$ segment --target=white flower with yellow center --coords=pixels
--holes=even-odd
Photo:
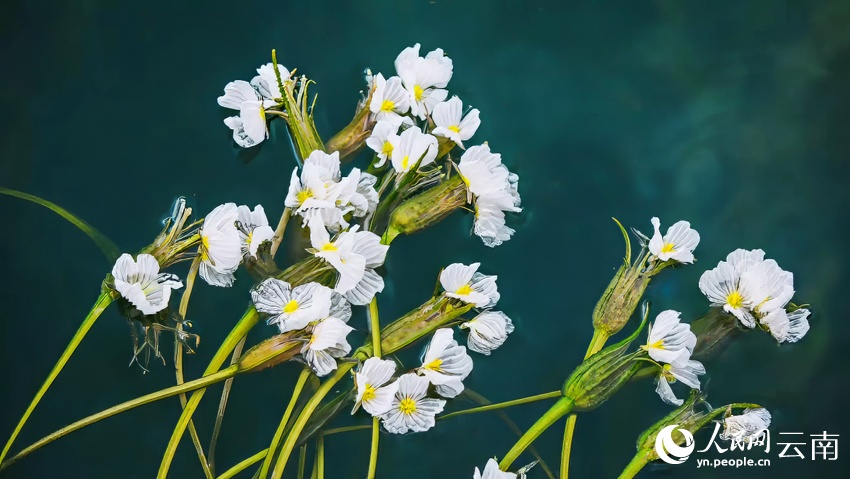
[[[656,361],[676,365],[681,365],[689,360],[697,341],[696,335],[691,331],[690,325],[680,322],[680,311],[667,310],[658,314],[654,323],[649,326],[647,344],[640,347],[648,352],[649,356]]]
[[[396,76],[391,77],[385,80],[382,74],[379,73],[373,77],[375,87],[369,107],[370,111],[374,114],[377,121],[387,121],[398,126],[402,121],[402,115],[406,114],[410,108],[410,96],[403,86],[400,78]]]
[[[699,243],[700,239],[698,232],[690,228],[690,223],[686,221],[680,221],[674,224],[668,229],[667,234],[662,237],[660,230],[660,219],[654,216],[651,221],[655,231],[653,236],[649,242],[648,247],[651,254],[663,261],[673,260],[682,263],[693,263],[694,259],[693,251]]]
[[[336,358],[344,357],[350,352],[351,346],[347,341],[346,337],[354,328],[334,317],[330,317],[319,322],[313,329],[312,335],[308,341],[302,348],[301,353],[308,366],[320,377],[325,376],[337,368]]]
[[[446,137],[462,148],[464,148],[463,142],[471,138],[480,126],[479,109],[472,109],[463,117],[463,106],[461,101],[456,95],[447,101],[437,104],[434,108],[432,118],[436,126],[432,131],[433,135]]]
[[[242,243],[236,224],[238,217],[238,210],[235,203],[227,203],[217,207],[207,215],[199,231],[201,242],[199,252],[201,263],[199,267],[199,275],[208,283],[215,286],[231,286],[235,280],[234,274],[242,259]]]
[[[420,132],[417,128],[409,128],[398,136],[398,142],[394,147],[390,155],[393,168],[399,173],[403,173],[410,170],[419,163],[420,167],[433,163],[437,156],[439,147],[437,139],[434,136]]]
[[[769,427],[771,423],[771,415],[765,408],[751,408],[744,410],[743,414],[730,416],[723,419],[724,429],[721,438],[727,440],[732,440],[744,444],[759,438]]]
[[[419,56],[420,46],[417,42],[415,46],[407,48],[400,53],[395,61],[395,68],[409,96],[411,114],[423,119],[432,112],[434,107],[446,99],[448,92],[444,89],[452,77],[453,69],[452,59],[444,55],[443,50],[438,48],[430,52],[423,58]]]
[[[361,305],[366,304],[379,292],[383,290],[384,284],[382,277],[373,270],[383,264],[389,246],[380,244],[380,238],[373,233],[357,231],[357,225],[349,231],[340,233],[332,241],[328,232],[319,221],[315,221],[310,224],[311,253],[332,265],[340,275],[334,290],[344,295],[353,304]]]
[[[460,263],[455,263],[446,267],[440,274],[440,283],[446,292],[446,296],[459,299],[464,302],[473,304],[479,308],[488,308],[494,306],[500,298],[496,284],[497,276],[490,276],[477,272],[481,263],[474,263],[468,266]]]
[[[265,108],[272,106],[274,102],[263,100],[253,86],[245,81],[238,80],[225,85],[225,94],[218,99],[219,106],[240,111],[239,116],[228,117],[223,122],[233,130],[233,139],[241,147],[248,148],[256,145],[267,139]]]
[[[252,79],[251,83],[265,99],[270,100],[274,103],[274,100],[282,98],[283,94],[280,89],[273,63],[268,63],[257,68],[258,75]],[[287,81],[290,76],[289,70],[282,65],[278,64],[278,71],[280,75],[281,82]]]
[[[656,379],[656,391],[664,402],[671,405],[679,406],[683,404],[683,400],[676,397],[670,385],[678,380],[693,389],[700,390],[700,382],[698,376],[705,374],[705,367],[698,361],[688,359],[687,361],[679,362],[675,364],[663,364],[659,375]]]
[[[436,388],[436,392],[444,397],[451,398],[456,397],[464,388],[462,382],[472,371],[473,363],[464,346],[460,346],[453,338],[453,330],[449,328],[441,328],[436,331],[424,355],[422,365],[416,372],[427,378]]]
[[[501,471],[497,461],[492,458],[487,461],[483,474],[482,474],[477,467],[475,469],[473,479],[516,479],[518,475],[514,473]]]
[[[253,211],[246,205],[240,205],[237,210],[237,227],[241,242],[241,249],[243,257],[246,256],[256,257],[257,252],[259,247],[263,242],[272,240],[274,236],[274,231],[269,225],[262,205],[256,205]]]
[[[775,260],[769,259],[753,265],[741,274],[741,282],[747,286],[753,301],[753,311],[758,317],[762,317],[777,309],[782,309],[790,301],[794,294],[793,281],[793,274],[781,269]]]
[[[378,121],[374,127],[370,136],[366,141],[366,145],[375,152],[379,161],[373,165],[377,168],[381,167],[391,156],[394,149],[398,143],[399,138],[397,134],[399,126],[391,121],[383,121]]]
[[[492,351],[503,345],[509,334],[514,331],[514,326],[509,317],[502,312],[498,311],[484,311],[470,321],[464,322],[459,326],[463,329],[469,329],[469,333],[467,345],[470,350],[486,355],[490,355]]]
[[[352,413],[353,415],[361,405],[365,411],[373,416],[379,416],[388,412],[392,407],[394,397],[398,389],[398,382],[389,383],[396,370],[396,363],[391,360],[383,360],[379,358],[373,357],[366,360],[355,374],[355,382],[357,393]]]
[[[510,239],[514,231],[505,225],[505,212],[517,213],[522,211],[520,207],[521,199],[517,191],[518,177],[510,172],[502,163],[500,154],[490,152],[488,144],[470,147],[462,156],[458,168],[464,181],[475,200],[475,218],[474,231],[487,246],[494,247]]]
[[[332,305],[332,290],[318,283],[312,282],[292,288],[289,283],[273,278],[268,278],[252,289],[251,294],[253,302],[258,312],[270,315],[267,321],[271,325],[277,325],[281,333],[289,331],[302,329],[312,322],[329,317]]]
[[[363,231],[357,231],[357,226],[344,234],[347,242],[350,237],[351,247],[351,252],[364,258],[365,266],[362,278],[354,287],[344,292],[345,298],[354,305],[366,305],[379,293],[384,289],[384,279],[374,270],[384,264],[389,246],[381,244],[380,237],[371,232]]]
[[[129,254],[125,253],[118,258],[112,269],[115,290],[119,293],[137,309],[145,315],[151,315],[159,312],[168,307],[171,291],[183,287],[182,283],[176,275],[159,272],[160,265],[154,256],[147,254],[138,254],[136,260]]]
[[[401,375],[396,382],[398,388],[394,397],[389,411],[385,412],[381,417],[384,428],[389,432],[395,434],[404,434],[410,432],[423,432],[435,426],[435,415],[443,411],[446,400],[425,397],[430,383],[427,379],[412,373]]]

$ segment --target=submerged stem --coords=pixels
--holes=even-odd
[[[286,408],[279,425],[274,435],[268,450],[269,452],[264,459],[259,475],[259,479],[264,479],[268,476],[268,471],[271,465],[271,461],[283,435],[285,428],[291,417],[291,416],[304,385],[310,376],[311,370],[306,366],[300,374],[292,393],[291,398]]]
[[[267,448],[247,458],[234,466],[216,478],[219,479],[229,479],[235,476],[240,472],[241,472],[265,457],[267,453]]]
[[[527,447],[549,427],[562,417],[570,412],[573,408],[573,404],[569,398],[561,398],[534,424],[528,430],[514,445],[507,453],[499,464],[501,470],[507,470],[511,465]]]
[[[112,291],[104,291],[98,298],[91,310],[82,323],[44,382],[22,416],[0,454],[0,463],[5,459],[15,440],[35,408],[43,397],[83,339],[102,313],[114,299]]]
[[[501,409],[548,399],[556,398],[561,396],[561,391],[559,390],[532,396],[526,397],[504,402],[491,404],[458,411],[443,415],[437,418],[437,420],[444,420],[453,417],[467,414],[471,414]]]
[[[369,317],[373,348],[373,357],[380,358],[382,353],[381,348],[381,331],[377,301],[377,296],[372,299],[369,305]],[[371,447],[367,479],[375,479],[377,464],[378,454],[380,425],[378,417],[374,417],[372,423]]]
[[[225,381],[222,391],[213,432],[210,442],[207,456],[210,470],[214,473],[215,469],[215,452],[222,425],[225,412],[233,382],[233,378],[230,378]],[[243,337],[238,343],[231,356],[230,366],[236,364],[242,353],[247,337]]]
[[[376,475],[377,462],[378,456],[379,435],[380,429],[379,417],[373,417],[372,426],[371,447],[369,465],[367,476],[367,479],[374,479]]]
[[[291,216],[291,208],[286,207],[283,212],[276,229],[274,234],[270,251],[272,258],[275,256],[278,249],[282,241],[286,227]]]

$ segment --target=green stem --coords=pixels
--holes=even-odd
[[[291,416],[301,392],[306,382],[309,378],[311,374],[311,370],[305,367],[300,374],[292,393],[291,398],[286,408],[280,423],[274,435],[271,443],[268,449],[269,453],[265,457],[259,476],[260,479],[266,479],[269,469],[271,465],[271,461],[283,435],[286,426]]]
[[[306,425],[310,417],[323,399],[333,387],[337,383],[347,375],[348,371],[354,367],[355,363],[350,362],[339,365],[338,370],[321,385],[311,399],[307,402],[290,431],[279,455],[272,476],[273,479],[280,479],[285,469],[286,464],[298,440],[302,430]]]
[[[341,427],[337,428],[329,429],[323,432],[323,436],[328,436],[336,434],[354,431],[361,430],[372,429],[371,423],[370,425],[361,425]]]
[[[259,316],[255,308],[251,307],[243,316],[225,339],[204,372],[205,376],[215,373],[227,359],[228,356],[238,343],[258,321]],[[177,423],[167,446],[157,477],[161,479],[165,479],[181,439],[191,417],[198,406],[206,390],[201,389],[192,394]]]
[[[375,296],[369,304],[369,317],[372,337],[373,351],[374,357],[380,358],[382,353],[381,348],[381,332],[377,300]],[[371,446],[369,464],[368,468],[367,479],[374,479],[376,474],[377,462],[378,457],[380,424],[379,419],[374,417],[372,424]]]
[[[600,329],[595,330],[584,359],[586,359],[602,349],[610,336],[604,331]]]
[[[324,457],[325,453],[324,448],[324,435],[320,432],[317,438],[317,452],[316,461],[317,479],[324,479]]]
[[[373,417],[372,427],[371,446],[369,465],[367,479],[374,479],[376,476],[376,472],[378,456],[378,451],[380,426],[379,417]]]
[[[641,454],[638,454],[633,458],[620,475],[618,479],[631,479],[635,477],[643,468],[648,463],[646,456]]]
[[[233,366],[216,373],[179,385],[174,386],[122,403],[73,423],[41,439],[29,446],[13,457],[0,464],[0,472],[24,457],[46,445],[71,433],[99,421],[146,404],[187,392],[204,388],[233,376],[239,372],[238,366]]]
[[[234,378],[230,378],[225,381],[222,391],[213,431],[207,455],[208,459],[209,468],[214,474],[215,468],[215,454],[218,440],[223,422],[223,420]],[[239,341],[233,351],[231,357],[230,365],[236,364],[242,354],[247,336]],[[190,434],[193,427],[190,422]]]
[[[297,479],[304,479],[304,474],[306,467],[306,462],[307,444],[305,443],[300,447],[299,462],[299,468],[298,472]]]
[[[572,402],[567,398],[561,398],[533,425],[529,429],[513,446],[499,463],[500,469],[504,471],[508,469],[511,465],[527,447],[549,427],[562,417],[567,414],[572,410],[573,406]]]
[[[556,398],[561,396],[561,390],[513,400],[500,403],[496,403],[478,407],[457,411],[437,417],[438,420],[444,420],[453,417],[467,414],[471,414],[501,409],[548,399]]]
[[[567,418],[563,440],[562,449],[560,469],[560,477],[564,479],[568,479],[572,441],[577,417],[575,414],[571,414]]]
[[[5,459],[14,442],[33,411],[54,381],[93,325],[103,312],[114,299],[111,291],[104,291],[100,295],[89,313],[84,320],[44,382],[27,408],[4,447],[2,453],[0,453],[0,463]]]
[[[219,479],[229,479],[236,476],[240,472],[241,472],[262,459],[267,456],[267,448],[242,461],[231,468],[216,478]]]

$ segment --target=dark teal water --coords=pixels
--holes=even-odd
[[[687,218],[702,235],[697,265],[662,275],[647,292],[657,310],[678,309],[691,321],[708,308],[697,287],[698,276],[735,248],[761,248],[796,276],[797,301],[813,304],[812,332],[799,344],[779,349],[766,334],[748,334],[708,367],[707,390],[712,405],[744,400],[763,404],[774,413],[773,431],[847,434],[849,308],[847,304],[850,123],[850,7],[846,2],[714,2],[700,6],[666,1],[569,5],[553,2],[432,2],[262,2],[191,5],[90,1],[8,4],[0,20],[0,102],[5,119],[0,134],[0,184],[52,199],[92,223],[128,252],[149,244],[174,197],[185,194],[201,215],[223,201],[265,205],[271,219],[280,213],[294,159],[280,124],[259,155],[247,166],[237,156],[215,100],[228,80],[248,78],[276,47],[282,63],[316,80],[318,128],[326,138],[348,121],[361,88],[363,67],[390,73],[396,53],[418,41],[425,51],[442,46],[456,63],[450,90],[482,111],[483,123],[474,140],[488,142],[520,176],[525,213],[509,221],[518,229],[514,240],[492,251],[470,234],[471,218],[459,214],[425,233],[395,241],[388,257],[381,315],[389,321],[428,297],[440,267],[451,262],[481,260],[485,272],[499,274],[500,308],[517,321],[517,331],[493,357],[479,358],[467,385],[496,402],[557,389],[581,358],[592,332],[589,314],[622,255],[621,237],[609,217],[649,232],[651,215],[666,223]],[[4,440],[96,297],[109,265],[87,238],[47,210],[10,198],[0,198],[3,317],[0,434]],[[174,384],[172,367],[154,364],[149,375],[127,365],[132,349],[125,321],[110,309],[95,327],[17,440],[19,448],[74,420],[136,396]],[[8,470],[7,477],[153,477],[179,410],[177,399],[146,406],[83,430],[40,451]],[[493,414],[455,418],[422,435],[382,438],[380,477],[471,477],[472,468],[508,450],[515,437]],[[647,383],[631,385],[605,406],[579,418],[573,455],[573,477],[616,477],[632,456],[635,436],[668,411]],[[284,408],[297,368],[284,366],[237,380],[217,456],[220,471],[265,447]],[[230,291],[198,285],[189,313],[202,340],[198,354],[187,361],[187,376],[196,377],[248,302],[249,277],[244,274]],[[848,458],[832,462],[775,458],[771,468],[697,470],[694,464],[649,467],[641,477],[848,477]],[[369,434],[352,433],[327,439],[328,478],[365,477]],[[175,477],[200,477],[190,442],[184,441],[172,470]],[[203,438],[210,435],[219,390],[214,388],[196,415]],[[539,439],[539,451],[556,468],[562,429],[557,427]],[[511,409],[510,416],[524,429],[546,408],[542,404]],[[262,326],[251,337],[255,342],[272,333]]]

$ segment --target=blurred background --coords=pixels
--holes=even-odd
[[[709,308],[697,285],[699,276],[736,248],[762,248],[795,276],[796,303],[812,303],[811,332],[801,343],[780,347],[765,333],[746,334],[709,366],[705,389],[713,406],[744,400],[765,405],[773,414],[774,449],[780,432],[848,434],[849,307],[847,302],[850,117],[850,5],[846,2],[587,2],[582,5],[540,1],[400,2],[126,2],[85,0],[80,2],[8,3],[0,20],[0,106],[6,114],[0,134],[0,185],[51,199],[89,222],[130,253],[150,243],[175,197],[185,195],[200,217],[222,202],[264,205],[272,223],[281,213],[294,158],[283,124],[274,123],[272,137],[249,163],[235,148],[216,100],[227,81],[250,78],[276,47],[280,62],[315,80],[317,125],[326,139],[351,119],[366,68],[392,76],[394,57],[404,48],[420,41],[423,53],[441,46],[456,65],[449,91],[481,111],[482,125],[470,144],[486,141],[520,177],[524,213],[507,221],[518,230],[513,240],[492,250],[471,234],[472,216],[458,212],[437,227],[394,242],[385,267],[386,291],[380,296],[382,319],[389,321],[428,299],[440,267],[453,262],[482,261],[482,272],[499,275],[500,308],[516,321],[517,330],[492,357],[478,356],[467,386],[496,402],[556,390],[581,359],[592,333],[590,313],[623,256],[622,239],[611,217],[651,234],[650,216],[660,216],[663,226],[686,218],[701,235],[696,264],[663,273],[647,291],[655,310],[678,309],[689,322]],[[110,265],[86,236],[49,211],[14,198],[0,196],[2,286],[0,437],[6,438],[95,299]],[[17,441],[14,451],[73,421],[128,399],[174,384],[173,365],[151,362],[150,374],[128,364],[133,349],[127,324],[113,307],[104,314],[33,415]],[[173,398],[104,421],[50,445],[3,472],[5,477],[153,477],[181,407]],[[379,477],[468,477],[490,457],[503,455],[517,437],[492,413],[452,418],[425,434],[382,437]],[[633,455],[636,435],[668,412],[649,382],[632,384],[598,410],[579,416],[572,458],[573,477],[615,478]],[[299,368],[289,364],[236,380],[217,453],[219,472],[266,447],[284,409]],[[198,283],[188,312],[202,343],[186,363],[186,377],[197,377],[249,302],[250,277],[242,271],[234,288],[223,290]],[[835,462],[781,458],[771,449],[771,468],[697,469],[694,459],[678,466],[652,465],[639,476],[665,478],[849,477],[841,446]],[[327,438],[328,478],[365,478],[369,446],[368,433],[354,432]],[[174,477],[202,477],[190,442],[185,436],[172,469]],[[220,388],[212,388],[195,416],[202,438],[210,438]],[[535,444],[550,466],[557,469],[562,430],[559,423]],[[524,430],[549,406],[542,402],[507,411]],[[285,265],[304,254],[292,241],[279,257]],[[250,337],[255,342],[273,334],[273,328],[260,324]],[[458,399],[449,408],[471,407]],[[538,468],[529,477],[546,477]]]

